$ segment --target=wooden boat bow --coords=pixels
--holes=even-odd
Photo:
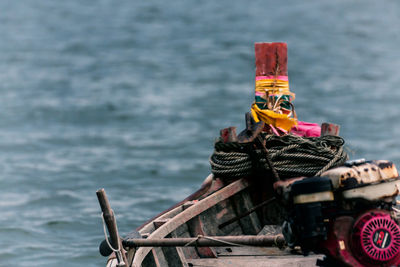
[[[246,179],[242,178],[230,184],[200,201],[183,211],[173,218],[169,220],[148,236],[147,239],[158,238],[163,238],[165,237],[177,228],[191,219],[220,202],[225,200],[248,187],[250,185]],[[140,267],[144,259],[151,250],[151,248],[147,247],[141,247],[134,254],[133,261],[131,265],[133,267]],[[132,258],[133,255],[128,254],[128,258]]]

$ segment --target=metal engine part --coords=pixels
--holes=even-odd
[[[352,236],[352,250],[356,257],[363,263],[378,264],[386,263],[390,266],[398,264],[400,259],[400,228],[396,221],[392,219],[389,213],[381,211],[372,211],[362,214],[354,224]]]
[[[400,210],[395,208],[396,200],[400,190],[400,178],[394,164],[388,161],[361,161],[349,163],[343,167],[335,168],[324,173],[325,177],[316,177],[291,179],[287,185],[281,182],[274,185],[277,191],[288,204],[289,215],[283,227],[283,233],[287,242],[291,247],[300,246],[305,256],[310,252],[326,254],[326,259],[318,264],[322,266],[343,266],[366,267],[379,266],[383,267],[400,266],[400,230],[399,219]]]

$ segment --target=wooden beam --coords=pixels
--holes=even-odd
[[[181,209],[181,205],[187,202],[188,201],[196,200],[197,199],[206,193],[210,190],[215,181],[213,174],[209,174],[201,186],[201,188],[183,200],[173,206],[150,219],[136,229],[138,231],[142,230],[141,229],[146,227],[146,229],[147,229],[149,225],[153,225],[152,223],[155,219],[163,217],[166,213],[168,213],[173,210],[174,210],[175,213],[176,211]]]
[[[147,239],[158,238],[163,238],[165,237],[181,225],[186,222],[213,206],[222,201],[243,190],[248,187],[248,183],[246,179],[241,179],[232,183],[202,200],[196,203],[196,204],[182,212],[153,232]],[[140,247],[136,252],[132,266],[137,267],[141,266],[142,261],[151,250],[151,248],[147,247]]]
[[[119,249],[121,253],[122,259],[125,264],[127,263],[127,259],[121,243],[115,218],[114,213],[110,206],[107,196],[104,189],[100,189],[96,191],[96,194],[103,213],[102,215],[103,217],[109,233],[110,235],[111,243],[110,241],[111,246],[115,249]],[[126,266],[122,264],[121,264],[121,266]]]

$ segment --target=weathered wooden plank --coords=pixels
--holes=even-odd
[[[140,234],[144,237],[145,235],[146,239],[156,228],[154,224],[154,221],[159,220],[159,221],[163,220],[167,220],[174,217],[180,213],[186,208],[191,206],[195,202],[191,201],[188,201],[163,214],[144,225],[138,230]]]
[[[167,212],[158,218],[159,219],[171,218],[183,211],[182,206],[177,206],[177,207]],[[145,225],[140,229],[138,230],[140,234],[150,234],[156,229],[154,224],[153,221],[150,221],[149,223]]]
[[[278,257],[259,256],[247,257],[227,257],[215,259],[192,259],[188,261],[189,266],[214,267],[266,267],[305,267],[316,266],[317,259],[322,259],[322,256],[310,256],[306,257],[298,255],[290,255],[292,256]]]
[[[200,219],[200,216],[196,216],[196,217],[188,221],[187,224],[190,235],[195,237],[201,235],[206,235],[206,233],[204,230],[204,225],[203,220]],[[208,258],[216,258],[217,255],[213,249],[209,247],[196,247],[195,249],[200,257],[203,258],[207,257]]]
[[[161,250],[166,260],[166,263],[161,266],[174,266],[179,267],[184,266],[184,267],[188,266],[184,255],[181,248],[177,247],[162,247]],[[172,235],[168,235],[167,237],[173,237]]]
[[[165,247],[161,248],[155,248],[152,250],[153,252],[158,258],[155,259],[156,262],[159,261],[160,266],[187,266],[187,264],[183,253],[181,248],[173,247]],[[159,218],[153,221],[156,230],[157,229],[163,225],[171,219],[169,218]],[[166,237],[176,237],[176,233],[175,235],[173,231],[171,234]]]
[[[182,206],[183,210],[185,210],[194,205],[197,201],[198,200],[193,200],[195,201],[191,201],[185,202]]]
[[[188,267],[186,266],[188,266],[185,253],[183,252],[183,248],[181,247],[176,247],[176,250],[178,255],[181,260],[182,266]],[[172,231],[174,232],[171,232],[171,237],[174,238],[178,238],[176,231]],[[170,265],[173,266],[175,265]]]
[[[227,185],[224,180],[214,176],[213,181],[207,192],[206,192],[196,200],[192,200],[195,201],[199,201],[205,198],[214,193],[222,188]]]
[[[239,194],[235,195],[230,200],[232,204],[236,211],[237,216],[245,213],[253,208],[253,205],[247,189]],[[258,233],[261,229],[261,225],[258,217],[256,212],[254,212],[242,218],[238,221],[242,229],[243,234],[248,235],[253,235]]]
[[[148,238],[163,238],[184,223],[198,215],[211,207],[248,187],[248,183],[246,179],[241,179],[234,182],[195,204],[195,205],[182,212],[153,232]],[[138,249],[136,253],[133,261],[132,266],[136,267],[140,266],[145,256],[150,252],[151,248],[143,247]]]
[[[262,247],[245,246],[241,247],[216,247],[215,249],[217,253],[218,257],[231,256],[285,256],[292,255],[288,249],[280,249],[276,247]]]
[[[181,226],[176,229],[173,233],[177,235],[175,236],[178,237],[188,238],[193,237],[190,235],[190,231],[187,224],[182,224]],[[188,259],[195,258],[199,258],[198,252],[197,251],[195,247],[181,247],[181,249],[183,253],[185,258]]]
[[[157,219],[153,221],[153,222],[155,229],[157,229],[168,221],[170,218],[167,218],[163,219]]]
[[[222,201],[213,207],[207,210],[198,216],[202,224],[203,232],[210,236],[216,236],[237,235],[242,235],[243,233],[241,228],[238,222],[235,222],[221,229],[215,227],[226,221],[235,217],[236,215],[230,202],[226,200],[227,201]]]
[[[180,210],[182,204],[188,201],[196,200],[200,198],[205,194],[208,192],[213,191],[215,186],[214,183],[215,183],[214,176],[213,174],[209,174],[205,180],[203,182],[200,189],[195,192],[180,202],[176,204],[168,209],[163,211],[159,214],[155,216],[140,226],[135,230],[140,231],[144,228],[147,227],[152,224],[152,220],[153,221],[157,218],[173,217],[171,212],[172,211]],[[147,229],[145,232],[149,232]]]
[[[249,189],[249,194],[254,204],[259,204],[275,196],[275,193],[272,185],[274,180],[270,177],[261,176],[257,176],[252,179],[252,185]],[[277,201],[273,201],[269,204],[264,206],[258,210],[256,212],[261,223],[261,225],[282,225],[282,224],[286,217],[286,213],[285,209],[283,209],[281,204]],[[259,189],[262,188],[262,190]]]
[[[239,235],[243,235],[242,229],[240,226],[239,222],[236,222],[231,225],[231,227],[228,226],[220,230],[217,226],[226,221],[237,216],[236,212],[229,199],[228,199],[224,201],[215,206],[215,212],[214,214],[210,214],[209,217],[210,218],[214,219],[213,223],[210,227],[216,228],[216,235],[220,236]]]
[[[143,259],[142,267],[162,267],[160,260],[163,264],[163,262],[166,262],[163,256],[163,254],[155,252],[157,251],[155,250],[160,250],[160,248],[153,248],[150,253],[146,256],[144,260]]]

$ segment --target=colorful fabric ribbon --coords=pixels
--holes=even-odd
[[[286,76],[277,76],[276,78],[273,76],[257,76],[256,79],[255,85],[255,89],[256,95],[260,95],[264,94],[271,95],[288,95],[291,97],[290,101],[293,101],[295,98],[295,94],[291,92],[290,93],[289,86],[288,77]]]
[[[252,116],[257,123],[261,120],[268,124],[272,124],[273,126],[281,128],[287,131],[289,131],[292,127],[296,125],[296,120],[295,118],[291,118],[288,114],[280,114],[268,109],[260,109],[254,102],[251,109]]]
[[[255,84],[255,101],[251,109],[252,115],[257,122],[260,120],[275,127],[281,128],[288,131],[298,122],[295,114],[293,105],[291,103],[295,98],[295,94],[289,91],[288,76],[257,76]]]

